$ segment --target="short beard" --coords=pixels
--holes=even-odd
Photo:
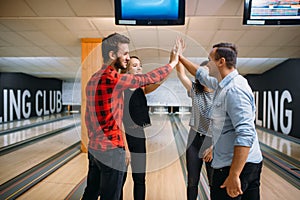
[[[123,66],[120,61],[120,58],[118,57],[114,64],[114,67],[118,70],[119,69],[123,70],[127,68]]]

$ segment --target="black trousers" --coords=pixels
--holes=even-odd
[[[132,129],[128,131],[128,129],[125,130],[129,132],[127,134],[126,132],[126,137],[128,145],[131,155],[131,160],[132,176],[134,184],[133,192],[134,200],[145,200],[146,192],[145,180],[146,172],[146,142],[144,130],[142,127],[137,127],[139,128]],[[127,175],[126,171],[124,177],[123,182],[123,186],[125,183]],[[121,200],[123,195],[121,193]]]
[[[207,148],[211,146],[211,138],[204,135],[201,135],[192,129],[190,129],[187,146],[186,156],[186,160],[188,176],[187,195],[187,199],[190,200],[196,200],[198,195],[198,186],[200,178],[201,170],[203,163],[203,153]],[[211,181],[211,177],[212,171],[211,162],[205,162],[208,180],[210,185]]]
[[[226,189],[227,188],[220,188],[220,187],[228,176],[229,175],[230,167],[226,167],[219,169],[214,169],[213,172],[213,177],[211,191],[211,200],[221,200],[219,199],[226,200],[259,200],[260,198],[260,178],[262,166],[262,162],[257,164],[255,163],[246,163],[241,173],[240,178],[241,182],[241,186],[243,193],[244,194],[234,198],[232,198],[227,194]]]
[[[122,183],[125,170],[125,153],[123,149],[116,148],[118,149],[109,150],[106,152],[98,152],[90,150],[88,151],[89,166],[87,178],[87,185],[83,195],[82,200],[97,200],[100,195],[100,200],[119,200],[121,193],[122,187]]]

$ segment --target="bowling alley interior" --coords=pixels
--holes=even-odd
[[[110,59],[114,58],[114,66],[122,65],[116,73],[118,77],[144,77],[150,80],[150,74],[160,67],[174,67],[163,79],[135,87],[142,88],[149,120],[147,124],[137,125],[144,133],[145,155],[145,200],[190,200],[187,196],[189,170],[187,166],[187,151],[192,120],[196,121],[194,97],[179,77],[178,68],[180,61],[191,88],[197,84],[200,66],[205,61],[212,63],[213,45],[221,43],[233,43],[237,48],[236,71],[251,88],[253,115],[249,123],[253,124],[253,132],[258,141],[262,157],[262,168],[260,176],[259,195],[261,200],[297,200],[300,195],[300,50],[300,1],[290,0],[145,0],[0,0],[0,7],[0,199],[61,200],[80,200],[87,191],[90,160],[90,135],[104,135],[106,129],[100,129],[110,123],[99,120],[102,106],[95,99],[106,96],[99,91],[91,97],[90,84],[97,71],[106,67],[103,55],[102,43],[115,33],[123,35],[130,40],[127,55],[109,54]],[[196,200],[213,200],[211,194],[213,182],[209,181],[207,168],[203,163],[196,187]],[[127,177],[120,191],[123,200],[137,200],[135,193],[133,158],[134,153],[130,152],[131,163],[127,163],[126,172]],[[121,87],[124,91],[117,93],[118,87],[114,88],[111,99],[123,99],[115,108],[110,107],[110,111],[123,113],[127,104],[125,89],[133,90],[130,84],[125,82]],[[121,74],[121,68],[129,68],[129,55],[139,57],[142,74],[134,75]],[[212,106],[208,113],[214,113],[220,96],[221,81],[213,77],[216,81],[216,90],[211,98]],[[218,143],[212,133],[212,165],[218,159],[216,151]],[[86,119],[94,117],[101,125],[94,133]],[[119,140],[123,143],[127,129],[123,122],[118,128],[123,135]],[[216,120],[213,114],[208,115],[208,133]],[[182,61],[182,56],[195,67],[195,71],[189,70]],[[96,199],[101,200],[107,191],[99,189]],[[127,160],[126,147],[114,146],[122,151]],[[211,69],[207,63],[202,70],[209,69],[208,75],[212,78]],[[145,93],[147,86],[156,85],[154,90]],[[94,88],[101,88],[102,81],[98,81]],[[94,102],[97,112],[89,111]],[[107,107],[116,105],[107,100]],[[124,66],[122,56],[128,58]],[[177,66],[170,64],[175,58]],[[233,133],[237,128],[233,124]]]

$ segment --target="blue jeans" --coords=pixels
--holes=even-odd
[[[227,193],[226,188],[220,188],[220,187],[228,176],[229,175],[230,167],[226,167],[219,169],[213,169],[213,177],[211,191],[211,200],[221,200],[219,199],[226,200],[259,200],[260,198],[260,178],[262,166],[262,162],[257,164],[255,163],[246,163],[240,175],[241,184],[242,192],[243,190],[243,195],[237,196],[239,197],[231,198]]]
[[[99,195],[101,200],[119,200],[122,188],[122,184],[125,168],[125,153],[123,149],[118,148],[102,152],[89,149],[88,155],[89,161],[89,168],[87,178],[87,185],[83,195],[82,200],[97,200]]]

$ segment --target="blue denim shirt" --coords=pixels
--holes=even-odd
[[[221,168],[231,165],[234,151],[234,146],[246,146],[251,148],[246,162],[255,163],[260,163],[262,160],[262,156],[256,131],[254,122],[255,118],[255,105],[253,93],[245,78],[238,74],[238,71],[236,70],[227,75],[220,83],[214,78],[209,76],[207,70],[203,68],[197,69],[196,77],[200,82],[200,83],[209,87],[215,90],[215,96],[213,102],[212,108],[209,115],[211,120],[209,130],[213,136],[213,157],[212,168]]]

